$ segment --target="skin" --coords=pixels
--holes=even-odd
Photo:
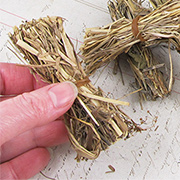
[[[50,159],[49,151],[45,148],[65,143],[68,139],[66,129],[61,117],[71,106],[77,95],[77,88],[71,82],[67,82],[49,85],[41,81],[38,76],[35,78],[30,72],[28,68],[15,65],[15,64],[0,63],[0,94],[4,96],[0,97],[0,150],[0,179],[27,179],[33,176],[43,169],[48,163]]]

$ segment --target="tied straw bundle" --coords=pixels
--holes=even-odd
[[[78,96],[70,110],[65,114],[64,119],[66,127],[68,131],[70,141],[77,153],[76,160],[87,159],[93,159],[97,158],[101,150],[105,150],[113,143],[117,141],[118,139],[127,137],[129,133],[140,130],[133,121],[114,104],[123,105],[128,105],[129,103],[119,101],[106,98],[103,97],[103,93],[101,89],[96,89],[90,82],[76,56],[73,45],[64,30],[62,17],[47,17],[21,24],[19,28],[15,27],[13,34],[10,34],[10,38],[15,46],[16,54],[20,59],[24,59],[29,63],[28,67],[32,68],[34,72],[40,75],[46,82],[55,83],[66,81],[70,81],[76,84],[79,92]]]
[[[158,97],[163,97],[168,94],[171,90],[171,85],[172,87],[171,81],[172,77],[170,77],[169,84],[169,89],[167,89],[164,77],[162,73],[159,68],[162,68],[164,65],[164,63],[160,64],[158,62],[153,56],[153,55],[150,48],[148,47],[144,47],[144,42],[140,42],[136,44],[135,44],[128,50],[127,54],[129,63],[136,79],[138,89],[140,89],[139,93],[140,97],[140,102],[142,102],[142,99],[153,99],[153,100]],[[150,13],[151,9],[147,9],[143,7],[142,6],[141,1],[137,2],[138,1],[128,0],[116,0],[114,1],[109,1],[108,3],[108,7],[112,20],[115,21],[119,19],[124,17],[130,20],[135,22],[139,16],[144,16]],[[155,6],[155,1],[153,1],[153,5],[156,9],[159,4],[160,3],[164,3],[158,1]]]
[[[132,21],[124,17],[121,18],[103,27],[91,28],[86,29],[86,31],[84,43],[81,48],[82,53],[84,57],[84,61],[86,65],[86,72],[89,74],[93,73],[96,69],[110,61],[116,59],[120,54],[124,52],[128,52],[132,46],[138,43],[143,42],[145,46],[150,46],[156,44],[158,40],[167,39],[171,41],[178,51],[180,51],[180,0],[169,0],[161,6],[156,9],[143,17],[139,16]]]

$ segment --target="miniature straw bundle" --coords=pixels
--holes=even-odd
[[[86,65],[86,72],[89,74],[93,73],[96,69],[108,62],[115,59],[119,55],[124,52],[128,52],[131,47],[135,44],[140,43],[138,42],[143,42],[145,46],[149,46],[157,43],[157,40],[167,39],[171,39],[178,51],[180,48],[180,5],[179,0],[170,0],[145,16],[138,16],[132,21],[124,17],[117,20],[112,23],[101,28],[100,27],[94,28],[87,28],[84,43],[81,48],[82,53],[84,56],[84,61]]]
[[[139,89],[143,89],[139,92],[140,94],[140,103],[142,99],[148,100],[146,99],[154,99],[158,97],[163,97],[168,94],[171,90],[171,86],[169,86],[169,90],[167,89],[164,78],[161,71],[158,69],[163,67],[165,65],[163,64],[159,64],[155,58],[154,58],[150,48],[148,47],[144,47],[144,42],[140,42],[132,46],[127,53],[128,57],[128,61],[135,76],[137,82],[137,86]],[[114,22],[120,18],[124,17],[131,20],[135,19],[139,15],[143,16],[148,14],[149,12],[150,14],[150,9],[143,8],[140,0],[138,3],[132,0],[117,0],[115,1],[109,1],[108,6],[111,17]]]
[[[52,83],[67,81],[71,81],[77,85],[79,92],[78,96],[70,110],[64,115],[65,122],[69,135],[70,141],[77,153],[77,160],[84,159],[84,158],[91,159],[97,158],[101,150],[105,150],[113,143],[117,141],[118,139],[127,137],[128,134],[134,131],[138,130],[135,123],[114,104],[128,105],[128,103],[110,99],[103,97],[103,93],[101,89],[96,89],[90,82],[77,58],[72,44],[69,38],[63,28],[63,20],[59,17],[48,17],[23,23],[19,28],[15,27],[14,30],[14,34],[10,34],[10,38],[15,46],[17,56],[21,59],[25,59],[30,65],[26,65],[30,67],[47,82]]]

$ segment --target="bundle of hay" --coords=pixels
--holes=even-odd
[[[70,110],[65,114],[64,119],[68,132],[70,141],[77,153],[77,160],[84,159],[84,158],[91,159],[97,158],[101,150],[105,150],[113,143],[119,139],[127,137],[129,133],[137,130],[136,125],[126,114],[121,111],[117,105],[130,105],[128,103],[110,99],[103,97],[104,94],[100,88],[95,88],[90,82],[77,58],[74,48],[69,38],[65,32],[63,26],[63,20],[59,17],[47,17],[21,24],[19,28],[15,27],[13,34],[10,34],[10,38],[15,46],[17,56],[22,60],[24,59],[29,65],[25,65],[32,69],[36,73],[40,75],[43,80],[49,83],[56,83],[66,81],[71,81],[77,85],[79,92],[78,96]]]
[[[103,27],[90,28],[86,29],[84,43],[81,48],[82,53],[84,57],[84,61],[86,65],[86,72],[91,75],[96,69],[105,64],[117,58],[121,53],[126,52],[130,50],[132,46],[138,43],[143,42],[145,47],[153,45],[158,43],[157,41],[166,39],[171,41],[179,52],[180,48],[180,5],[179,0],[170,0],[158,7],[153,11],[144,16],[137,16],[133,20],[122,17],[107,25]]]
[[[144,41],[133,45],[126,53],[128,57],[128,61],[134,74],[136,80],[137,88],[142,90],[140,92],[139,90],[140,100],[141,103],[143,99],[147,100],[148,99],[156,99],[157,97],[161,97],[161,98],[168,94],[171,90],[171,86],[170,85],[168,90],[167,85],[167,84],[161,70],[164,65],[166,64],[162,63],[160,64],[157,59],[155,59],[150,48],[144,46]],[[115,21],[119,19],[124,17],[132,21],[136,21],[138,17],[147,15],[151,12],[151,8],[144,8],[142,5],[141,1],[125,0],[118,0],[112,1],[110,0],[108,3],[108,7],[112,20]],[[159,4],[160,2],[159,0],[156,4],[156,9]],[[154,0],[153,5],[155,8],[155,2]],[[172,77],[171,76],[169,82],[171,82]]]

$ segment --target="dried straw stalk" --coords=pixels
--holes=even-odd
[[[171,89],[168,90],[165,83],[164,77],[162,73],[159,68],[163,68],[164,64],[159,64],[157,60],[154,58],[150,48],[148,47],[144,47],[144,42],[140,42],[136,44],[135,44],[131,47],[127,53],[128,57],[128,61],[135,76],[137,84],[137,87],[143,90],[139,92],[140,96],[140,103],[144,98],[145,100],[150,99],[154,99],[158,97],[163,97],[169,93]],[[115,21],[119,19],[124,17],[131,20],[132,21],[139,16],[144,16],[151,12],[151,9],[147,9],[143,7],[142,8],[141,1],[137,2],[132,0],[115,0],[111,1],[111,0],[108,2],[108,6],[111,17],[113,21]]]
[[[91,28],[86,29],[86,33],[84,39],[84,43],[81,48],[82,53],[84,57],[84,61],[86,64],[86,72],[89,74],[93,73],[96,69],[108,62],[115,59],[119,55],[124,52],[128,52],[131,47],[135,44],[140,43],[138,42],[143,42],[145,46],[149,46],[155,44],[157,44],[157,40],[167,39],[171,39],[172,42],[177,49],[180,50],[180,0],[169,0],[161,6],[156,9],[145,16],[141,17],[142,16],[138,16],[132,21],[124,17],[121,18],[114,22],[103,27]]]
[[[154,9],[155,9],[160,6],[167,2],[169,0],[149,0],[149,1],[152,5]]]
[[[63,20],[59,17],[48,17],[23,23],[19,28],[15,27],[14,30],[14,34],[10,34],[10,38],[15,46],[17,56],[26,60],[31,65],[26,65],[32,68],[34,72],[40,75],[46,82],[55,83],[66,81],[71,81],[77,85],[79,92],[79,94],[72,107],[65,115],[65,122],[69,135],[70,141],[77,153],[77,160],[84,159],[84,158],[91,159],[97,158],[101,150],[107,149],[110,145],[118,140],[118,139],[127,137],[129,133],[138,130],[134,122],[114,104],[128,105],[129,103],[119,101],[106,98],[103,97],[103,93],[101,89],[96,89],[90,82],[77,58],[72,44],[63,27]]]

